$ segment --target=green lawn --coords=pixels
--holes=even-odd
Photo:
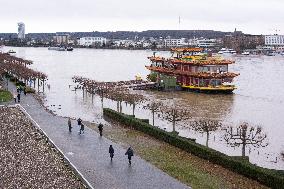
[[[0,89],[0,104],[2,102],[6,102],[11,100],[13,97],[11,93],[9,91],[3,90]]]

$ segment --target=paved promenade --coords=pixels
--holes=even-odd
[[[31,116],[40,126],[43,130],[77,168],[92,185],[94,188],[103,189],[112,189],[116,188],[127,189],[179,189],[190,188],[176,180],[150,164],[139,157],[134,155],[131,167],[128,164],[127,156],[124,155],[127,150],[103,137],[100,137],[98,133],[85,126],[85,133],[81,135],[78,134],[78,127],[76,121],[72,121],[73,130],[72,133],[68,133],[67,123],[67,119],[65,118],[54,116],[47,112],[33,96],[31,95],[24,96],[22,93],[21,98],[21,104]],[[115,150],[115,155],[112,163],[110,160],[108,150],[109,144],[112,144]],[[13,85],[9,84],[10,87],[14,89]]]

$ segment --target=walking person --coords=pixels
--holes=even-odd
[[[134,157],[134,152],[132,148],[130,147],[129,147],[126,152],[125,155],[129,156],[128,157],[129,163],[131,166],[131,159],[133,155]]]
[[[99,131],[100,135],[101,136],[102,136],[103,126],[103,124],[101,122],[98,126]]]
[[[20,93],[17,94],[18,103],[20,103]]]
[[[81,125],[79,133],[80,134],[84,133],[84,124],[82,122]]]
[[[111,162],[114,156],[114,147],[113,149],[112,145],[110,145],[109,150],[109,152],[111,160]]]
[[[26,90],[27,92],[26,87],[25,85],[23,88],[24,95],[28,94],[27,93]]]
[[[14,92],[13,97],[16,104],[17,101],[17,94],[15,93]]]
[[[81,117],[80,119],[79,117],[77,121],[78,125],[79,127],[82,123]]]
[[[68,118],[68,124],[69,132],[72,132],[72,129],[71,120],[72,119]]]

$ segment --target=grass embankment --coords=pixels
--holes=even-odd
[[[0,104],[2,102],[6,102],[10,101],[13,97],[12,94],[8,91],[0,89]]]
[[[194,189],[202,189],[206,188],[210,189],[229,188],[269,188],[262,185],[255,181],[233,172],[229,170],[193,155],[147,135],[137,130],[133,130],[118,123],[112,121],[110,125],[104,127],[104,136],[117,143],[125,147],[132,146],[136,154],[165,172],[171,176],[190,186]],[[91,128],[97,131],[97,126],[92,123]],[[134,161],[135,163],[135,156]]]

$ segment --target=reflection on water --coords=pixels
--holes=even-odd
[[[222,120],[224,124],[238,125],[241,121],[246,121],[255,125],[261,125],[263,128],[263,132],[267,133],[269,141],[269,146],[262,149],[248,149],[247,153],[250,153],[250,162],[263,166],[278,169],[284,169],[284,161],[276,161],[276,157],[280,157],[280,152],[284,150],[284,123],[284,89],[283,85],[284,77],[284,57],[278,56],[273,57],[261,56],[231,56],[230,59],[236,60],[236,64],[229,67],[230,70],[241,74],[234,80],[238,88],[233,95],[211,95],[186,92],[173,92],[171,93],[154,91],[139,91],[142,93],[156,99],[164,99],[165,102],[174,100],[179,102],[180,106],[185,106],[191,109],[193,119],[208,117],[212,119]],[[135,75],[140,74],[144,79],[149,72],[144,68],[145,64],[149,64],[147,57],[152,55],[152,51],[105,50],[85,49],[76,49],[72,52],[68,52],[50,51],[45,48],[12,48],[17,52],[16,55],[34,61],[32,67],[47,74],[49,79],[47,83],[51,86],[46,92],[46,99],[45,104],[58,115],[76,117],[80,117],[85,120],[99,122],[103,121],[102,117],[101,100],[98,96],[84,95],[81,90],[73,91],[72,76],[78,75],[94,79],[100,81],[113,81],[134,79]],[[241,155],[241,149],[228,147],[222,139],[224,133],[221,131],[210,134],[209,146],[220,151],[230,155]],[[206,136],[196,132],[189,127],[183,127],[182,124],[176,128],[182,136],[196,138],[198,143],[205,144]],[[143,118],[151,118],[151,112],[138,107],[136,110],[136,116]],[[171,125],[162,120],[157,115],[155,122],[160,128],[171,131]],[[104,106],[116,109],[116,103],[104,98]],[[124,104],[123,112],[131,114],[131,108]],[[166,52],[161,52],[156,55],[170,55]]]

